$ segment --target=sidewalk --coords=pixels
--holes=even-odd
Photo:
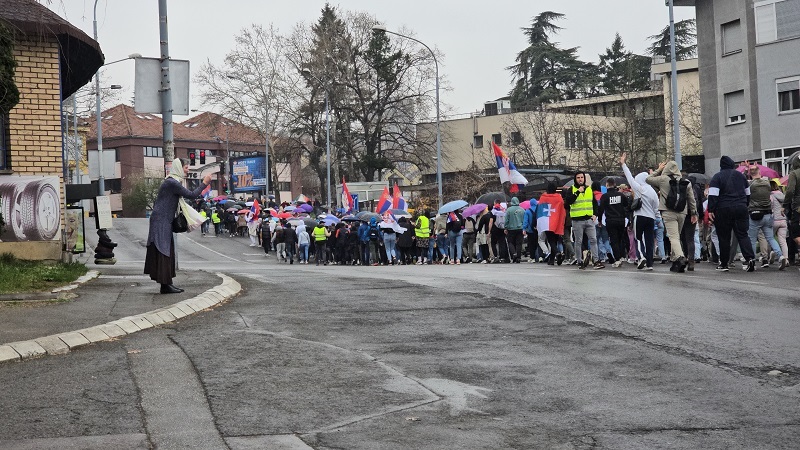
[[[49,354],[61,354],[88,343],[106,340],[179,319],[226,300],[237,294],[241,288],[239,284],[229,277],[219,274],[197,271],[178,271],[174,284],[185,289],[184,293],[163,295],[159,293],[159,285],[138,271],[112,266],[100,266],[86,264],[90,271],[95,270],[100,274],[74,289],[47,296],[53,298],[62,297],[58,300],[31,300],[14,303],[0,301],[0,361],[24,359]],[[20,299],[35,297],[42,297],[21,295]],[[15,343],[11,347],[4,344]]]

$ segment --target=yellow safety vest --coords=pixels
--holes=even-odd
[[[587,187],[583,193],[579,193],[577,188],[573,186],[572,189],[572,193],[577,195],[577,199],[570,207],[570,217],[573,218],[590,216],[588,217],[594,216],[593,207],[594,197],[591,189]]]
[[[313,231],[314,237],[316,242],[322,241],[326,241],[326,231],[324,227],[315,227]]]
[[[429,219],[423,215],[418,218],[417,222],[417,226],[415,229],[415,233],[416,237],[421,238],[430,238],[430,232]]]
[[[213,212],[211,218],[212,216],[212,222],[215,224],[222,222],[217,212]]]

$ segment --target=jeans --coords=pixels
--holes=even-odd
[[[299,255],[298,257],[300,261],[307,262],[308,258],[309,244],[299,244]]]
[[[462,235],[462,255],[466,258],[470,259],[474,259],[476,238],[476,233],[468,233],[464,232]]]
[[[295,248],[294,244],[289,244],[291,245],[286,246],[286,253],[287,257],[290,261],[294,261]]]
[[[589,219],[581,220],[577,220],[573,219],[572,223],[572,227],[575,243],[574,242],[576,258],[582,258],[582,253],[583,237],[585,233],[588,236],[590,249],[592,256],[595,261],[600,261],[598,245],[596,235],[596,229],[593,220]]]
[[[427,261],[430,263],[434,262],[433,261],[433,256],[435,243],[436,241],[434,237],[432,237],[428,239],[428,244]]]
[[[443,258],[447,256],[447,251],[448,245],[447,234],[437,234],[436,237],[436,245],[441,257]]]
[[[613,249],[610,242],[610,238],[607,227],[598,225],[596,227],[596,237],[598,245],[599,259],[606,260],[607,255],[611,254],[617,257],[617,255],[613,253]]]
[[[655,236],[657,248],[657,252],[658,256],[662,259],[666,259],[667,256],[665,251],[664,238],[664,233],[665,229],[663,219],[659,217],[655,219]]]
[[[761,230],[766,238],[767,241],[772,249],[777,255],[779,259],[784,255],[774,236],[772,214],[766,214],[759,220],[749,219],[749,224],[748,235],[755,251],[755,245],[759,230]]]
[[[277,260],[286,259],[286,247],[285,243],[281,242],[277,243],[276,244],[276,256]]]
[[[396,233],[391,233],[385,232],[383,238],[386,256],[387,256],[387,260],[391,263],[395,259],[397,258],[396,243]]]
[[[462,231],[456,232],[449,231],[448,234],[449,249],[449,253],[451,261],[460,261],[462,256],[462,246],[463,236]]]

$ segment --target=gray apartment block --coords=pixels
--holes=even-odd
[[[718,172],[720,156],[728,155],[737,161],[758,160],[782,173],[786,173],[785,161],[791,154],[800,150],[800,0],[675,0],[675,6],[692,6],[696,9],[700,85],[702,112],[703,142],[707,173]]]

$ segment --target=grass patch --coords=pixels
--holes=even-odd
[[[61,263],[21,260],[8,253],[3,253],[0,257],[0,294],[31,292],[44,292],[70,283],[87,272],[86,266],[79,263]]]

